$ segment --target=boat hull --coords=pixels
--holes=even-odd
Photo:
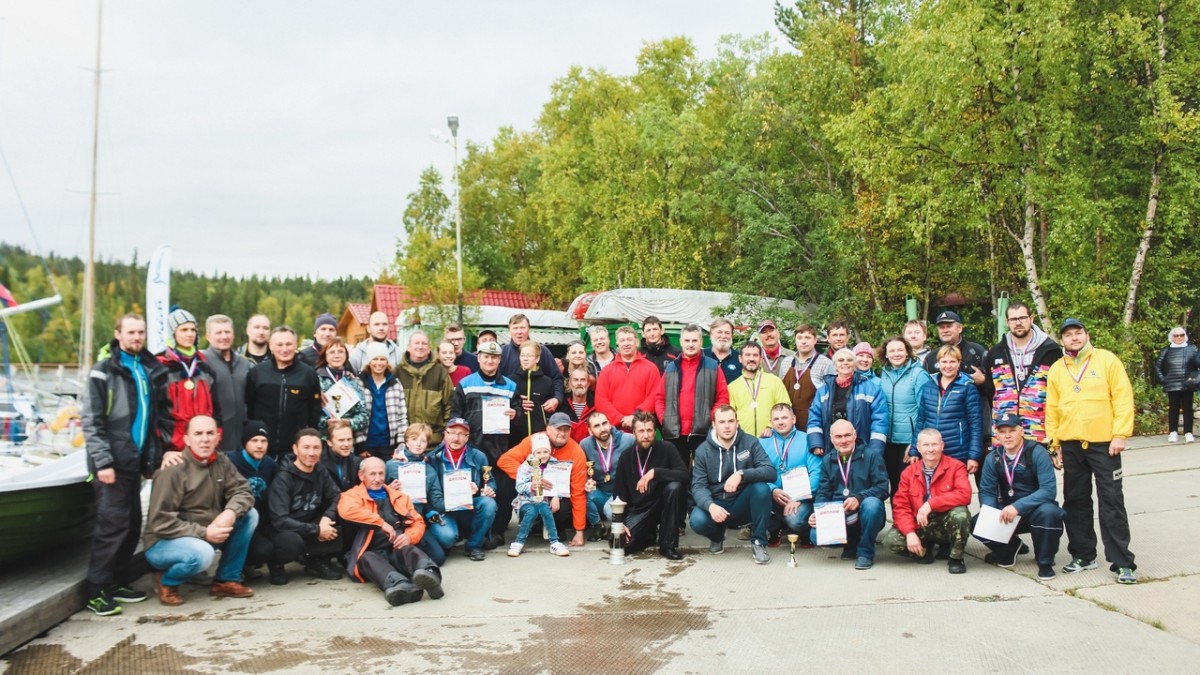
[[[91,537],[95,515],[95,500],[91,486],[87,482],[0,492],[0,566],[27,559],[68,542],[76,542]]]

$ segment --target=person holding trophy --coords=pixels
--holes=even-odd
[[[516,479],[516,496],[513,509],[517,511],[520,524],[515,540],[510,545],[507,555],[514,558],[521,554],[533,525],[540,521],[545,528],[551,551],[554,555],[562,557],[571,555],[569,549],[560,541],[553,514],[561,508],[561,498],[558,493],[557,486],[545,478],[546,471],[554,464],[558,464],[559,460],[551,456],[551,441],[544,432],[537,432],[530,439],[532,450],[528,460],[518,467]]]

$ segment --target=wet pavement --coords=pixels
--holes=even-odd
[[[966,575],[949,576],[943,562],[921,567],[880,550],[873,570],[857,571],[830,550],[799,550],[797,568],[787,568],[787,547],[772,550],[769,566],[752,565],[749,549],[731,533],[723,556],[708,555],[704,540],[688,532],[685,560],[673,563],[649,554],[632,555],[624,566],[612,566],[599,543],[556,559],[538,539],[516,560],[494,551],[480,564],[454,554],[444,568],[446,597],[392,608],[374,586],[313,580],[291,565],[292,583],[281,588],[257,581],[258,596],[245,600],[208,598],[204,587],[185,586],[186,605],[168,609],[154,599],[126,607],[122,616],[102,618],[83,610],[0,660],[1,673],[322,673],[365,672],[644,673],[781,672],[823,666],[841,670],[951,669],[978,672],[1195,672],[1200,654],[1200,542],[1195,536],[1200,508],[1200,444],[1167,446],[1164,437],[1135,439],[1125,461],[1126,495],[1141,583],[1119,587],[1105,568],[1040,583],[1031,556],[1022,556],[1016,568],[1005,570],[983,564],[984,547],[976,542],[969,544]],[[1064,541],[1057,563],[1068,562]]]

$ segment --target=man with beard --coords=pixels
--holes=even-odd
[[[717,318],[710,325],[709,331],[711,342],[711,347],[704,350],[704,355],[716,360],[725,376],[726,383],[732,382],[741,376],[740,352],[733,348],[733,325],[731,321],[725,318]]]
[[[370,315],[368,323],[368,334],[367,338],[359,342],[349,354],[349,362],[352,372],[357,375],[362,372],[367,366],[369,359],[366,358],[367,347],[372,344],[379,344],[385,348],[389,367],[394,369],[399,363],[402,351],[397,343],[388,337],[390,324],[387,314],[381,311],[376,311]]]
[[[744,345],[741,350],[742,376],[728,386],[730,404],[736,412],[739,425],[744,432],[753,436],[767,436],[770,432],[770,411],[775,404],[784,403],[791,405],[791,401],[782,381],[772,373],[760,368],[762,348],[758,343],[751,342]]]
[[[642,321],[642,332],[643,336],[639,350],[647,359],[656,366],[660,374],[664,372],[665,368],[668,363],[677,359],[680,353],[680,349],[671,344],[664,334],[662,323],[657,317],[649,316]]]
[[[625,451],[633,447],[634,436],[612,427],[604,414],[594,410],[584,419],[588,429],[588,436],[579,443],[587,461],[592,463],[594,474],[587,484],[588,492],[588,522],[599,525],[602,518],[610,522],[612,517],[611,505],[616,467]],[[598,526],[588,540],[596,542],[604,538]]]
[[[766,564],[771,561],[767,552],[768,528],[772,502],[771,489],[778,474],[756,438],[741,431],[733,407],[718,406],[713,418],[713,430],[708,439],[697,450],[691,474],[691,493],[696,504],[691,513],[691,525],[694,531],[710,540],[709,551],[713,554],[723,553],[726,530],[751,523],[752,554],[755,564]]]
[[[319,432],[310,427],[299,431],[292,449],[293,460],[282,463],[268,490],[268,502],[274,558],[268,566],[270,582],[275,585],[283,585],[289,582],[283,565],[301,559],[309,576],[335,581],[342,576],[339,568],[332,560],[342,549],[335,521],[338,499],[341,491],[330,473],[321,467],[322,444]]]
[[[656,421],[651,413],[639,412],[634,415],[634,430],[635,444],[631,450],[622,454],[617,464],[612,494],[627,503],[625,521],[628,537],[627,552],[633,554],[650,547],[657,540],[660,555],[669,560],[681,560],[682,556],[678,549],[679,532],[678,525],[683,522],[686,499],[685,487],[688,473],[673,445],[655,439]]]
[[[321,414],[321,392],[316,370],[296,357],[297,335],[289,326],[279,326],[270,333],[270,357],[250,370],[247,377],[246,394],[247,418],[262,420],[270,433],[268,454],[277,461],[289,449],[299,429],[318,426]]]
[[[247,341],[238,351],[240,355],[255,365],[267,359],[270,354],[268,344],[271,328],[270,318],[263,314],[255,314],[248,319],[245,330]]]
[[[568,397],[561,409],[572,420],[571,438],[581,443],[588,435],[588,425],[587,418],[595,409],[594,393],[590,386],[590,376],[588,371],[585,367],[581,366],[568,371],[567,375],[568,389]]]
[[[759,325],[758,338],[762,348],[762,362],[764,370],[782,378],[787,359],[785,357],[795,355],[794,351],[782,347],[780,333],[774,321],[768,320]]]
[[[817,389],[823,382],[824,376],[834,372],[834,363],[829,357],[816,351],[817,331],[812,325],[802,324],[795,329],[794,336],[797,353],[786,358],[781,378],[791,400],[791,404],[796,417],[796,426],[802,430],[807,428],[808,414]]]
[[[1061,347],[1033,322],[1033,317],[1028,305],[1015,301],[1007,309],[1006,316],[1009,332],[988,352],[984,362],[990,369],[990,377],[986,383],[985,400],[991,400],[992,423],[1009,413],[1020,419],[1024,435],[1039,443],[1045,442],[1045,405],[1047,389],[1047,376],[1052,365],[1062,357]]]

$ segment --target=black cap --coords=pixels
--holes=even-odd
[[[997,428],[1004,427],[1021,427],[1021,421],[1019,417],[1011,413],[1002,413],[997,419],[994,426]]]
[[[937,315],[934,323],[938,324],[950,322],[963,323],[963,322],[959,314],[950,310],[946,310]]]
[[[1079,328],[1086,331],[1084,324],[1079,319],[1073,318],[1066,318],[1060,326],[1059,331],[1060,335],[1068,329],[1071,328]]]
[[[270,439],[266,425],[263,421],[255,420],[247,420],[244,424],[241,438],[241,442],[243,446],[251,439],[258,436]]]

